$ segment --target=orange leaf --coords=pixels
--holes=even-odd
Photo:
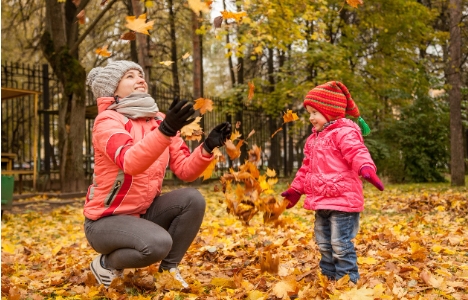
[[[136,32],[141,33],[148,35],[149,35],[148,29],[153,29],[154,20],[152,21],[147,22],[146,17],[146,13],[144,13],[137,18],[134,16],[127,16],[126,19],[127,23],[125,26],[131,30]]]
[[[246,140],[252,136],[254,133],[255,135],[255,131],[253,128],[250,133],[248,135],[246,139]]]
[[[276,171],[273,169],[271,169],[267,168],[266,175],[269,177],[276,177]]]
[[[188,52],[186,53],[182,56],[182,57],[183,60],[188,59],[186,58],[190,57],[190,53]]]
[[[254,92],[255,86],[253,82],[248,82],[249,90],[248,95],[248,99],[249,101],[253,99],[254,95]]]
[[[204,98],[200,98],[195,100],[195,105],[192,107],[196,110],[200,109],[200,114],[202,115],[206,113],[207,110],[211,112],[213,109],[213,104],[212,100]]]
[[[253,145],[251,151],[250,149],[248,153],[249,155],[249,161],[253,162],[254,163],[259,163],[261,159],[261,148],[255,145]]]
[[[81,24],[85,24],[85,12],[86,11],[82,10],[77,14],[76,18],[78,19],[78,23]]]
[[[106,45],[101,48],[96,49],[95,52],[97,54],[104,57],[108,57],[111,56],[112,53],[108,51],[107,52],[108,45]]]
[[[163,61],[158,63],[162,64],[161,65],[169,66],[175,62],[173,61]]]
[[[293,113],[292,110],[287,110],[287,111],[283,116],[284,123],[292,122],[299,119],[296,113]]]
[[[363,1],[361,0],[346,0],[347,3],[351,6],[355,8],[359,7],[357,6],[359,5],[363,5]]]
[[[225,145],[226,151],[230,158],[233,160],[239,157],[241,153],[240,150],[241,147],[243,143],[243,140],[240,140],[237,145],[233,145],[235,144],[231,141],[233,140],[227,140]]]
[[[279,263],[279,257],[277,256],[273,257],[271,253],[269,252],[263,252],[260,257],[260,262],[261,272],[267,272],[272,274],[276,274],[278,273]]]
[[[280,127],[279,129],[274,132],[271,136],[272,139],[278,132],[284,130]]]

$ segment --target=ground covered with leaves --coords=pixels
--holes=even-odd
[[[22,206],[22,211],[5,212],[2,222],[2,254],[1,281],[2,299],[223,299],[454,299],[468,299],[468,231],[467,226],[468,190],[451,188],[447,185],[420,185],[388,186],[382,194],[366,183],[365,189],[366,207],[361,217],[361,229],[355,241],[361,278],[356,286],[346,277],[336,282],[329,281],[318,272],[319,255],[313,232],[314,213],[301,208],[303,199],[293,209],[285,211],[276,222],[264,224],[262,216],[256,215],[246,225],[234,216],[227,213],[223,195],[218,182],[199,186],[208,203],[205,218],[199,233],[180,266],[181,272],[191,288],[183,291],[168,273],[158,274],[156,265],[136,270],[126,270],[122,279],[115,280],[109,289],[97,285],[88,265],[96,255],[85,239],[82,226],[84,219],[81,206],[84,199],[63,206],[44,209]],[[286,185],[282,183],[275,187],[276,197]],[[42,208],[49,199],[42,199]]]

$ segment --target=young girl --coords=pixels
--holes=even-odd
[[[280,195],[289,200],[288,209],[294,206],[299,200],[302,194],[306,194],[304,208],[316,211],[314,232],[321,255],[320,266],[322,274],[333,280],[337,280],[348,274],[352,282],[356,283],[359,278],[356,254],[352,240],[356,235],[359,227],[359,216],[364,207],[362,184],[359,175],[371,183],[381,191],[385,190],[384,186],[376,174],[376,167],[364,143],[360,128],[353,121],[346,119],[345,115],[357,116],[361,127],[368,133],[369,129],[360,116],[359,111],[348,90],[341,82],[332,81],[316,87],[309,92],[304,101],[304,105],[310,114],[309,119],[313,126],[312,132],[304,147],[304,160],[289,189]]]
[[[97,99],[98,113],[93,126],[93,142],[95,161],[93,183],[89,188],[84,208],[85,221],[84,228],[87,240],[99,254],[91,263],[90,267],[98,282],[108,287],[114,278],[120,275],[125,268],[141,268],[160,261],[159,270],[171,272],[184,288],[188,287],[177,267],[199,230],[205,211],[205,200],[197,190],[192,188],[185,188],[161,194],[161,189],[167,165],[178,178],[185,181],[193,181],[200,176],[213,159],[211,152],[214,148],[223,146],[226,140],[231,135],[231,124],[223,123],[215,127],[206,138],[205,142],[190,153],[189,149],[181,137],[179,131],[182,127],[192,122],[193,106],[185,101],[174,100],[166,115],[160,113],[154,99],[148,93],[148,89],[141,66],[131,61],[115,61],[106,66],[92,69],[88,75],[87,81]]]

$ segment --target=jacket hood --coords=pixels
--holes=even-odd
[[[100,97],[102,98],[97,98],[97,101],[98,113],[100,113],[106,110],[109,106],[115,102],[115,101],[114,97]]]

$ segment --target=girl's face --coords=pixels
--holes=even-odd
[[[134,92],[144,93],[148,93],[148,87],[142,74],[137,70],[132,69],[126,72],[120,81],[116,90],[114,93],[114,96],[119,96],[119,98],[124,98]]]
[[[306,107],[308,112],[310,113],[309,121],[310,121],[316,130],[316,131],[320,132],[319,131],[323,130],[323,126],[328,122],[326,118],[318,111],[312,107],[308,105]]]

